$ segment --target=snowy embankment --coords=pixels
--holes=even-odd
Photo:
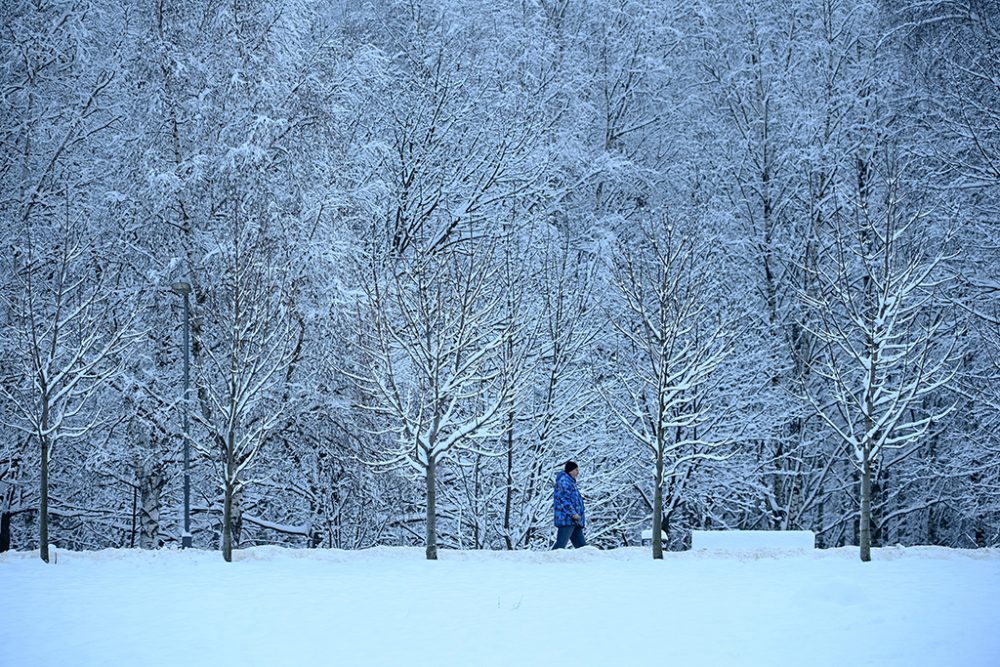
[[[585,665],[618,666],[665,664],[684,666],[768,665],[1000,666],[1000,550],[961,551],[930,547],[874,550],[872,563],[860,563],[855,548],[795,553],[726,554],[698,552],[668,553],[662,562],[652,562],[646,549],[533,552],[441,552],[440,562],[422,561],[423,549],[381,548],[356,552],[254,548],[235,553],[236,563],[225,564],[218,553],[194,550],[58,552],[56,565],[44,566],[33,553],[0,554],[0,655],[2,664],[64,667],[158,665],[233,667],[296,665]]]

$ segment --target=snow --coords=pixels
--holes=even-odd
[[[809,530],[769,531],[731,530],[717,531],[693,530],[691,536],[691,549],[698,550],[751,551],[763,549],[786,550],[810,550],[815,548],[815,534]]]
[[[218,553],[195,550],[56,552],[56,564],[47,566],[30,553],[0,554],[0,651],[2,663],[83,667],[98,665],[272,666],[283,665],[604,665],[668,664],[698,666],[807,664],[812,666],[919,665],[983,666],[1000,664],[1000,549],[962,551],[931,547],[874,549],[872,563],[860,563],[856,548],[742,555],[708,552],[668,553],[656,563],[645,548],[527,552],[441,551],[438,563],[422,560],[422,549],[383,547],[364,551],[300,550],[263,547],[237,551],[234,564],[225,564]]]

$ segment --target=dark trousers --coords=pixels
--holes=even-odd
[[[578,525],[573,525],[569,526],[558,526],[556,541],[553,550],[566,548],[567,544],[570,540],[575,548],[580,548],[586,545],[583,527]]]

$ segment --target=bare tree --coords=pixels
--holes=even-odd
[[[890,463],[883,455],[892,448],[909,454],[931,428],[949,414],[951,407],[932,409],[924,399],[946,386],[954,376],[951,366],[953,346],[940,339],[944,320],[940,313],[932,312],[936,289],[942,283],[936,274],[946,257],[941,251],[933,252],[916,234],[927,222],[927,216],[919,212],[906,215],[902,209],[898,179],[886,178],[882,205],[872,201],[873,175],[866,166],[865,190],[854,197],[854,216],[838,218],[832,231],[833,241],[822,249],[816,272],[817,292],[802,295],[814,318],[807,328],[821,342],[811,371],[824,381],[821,389],[807,388],[804,394],[816,413],[837,436],[860,473],[859,544],[861,561],[870,561],[872,482],[878,466]]]
[[[517,326],[505,316],[504,295],[493,288],[500,269],[493,260],[493,245],[484,241],[437,253],[390,258],[385,277],[375,261],[362,285],[367,295],[359,319],[358,344],[369,368],[354,376],[368,400],[361,406],[386,425],[381,431],[388,441],[372,464],[384,469],[407,465],[423,475],[426,493],[426,558],[437,559],[436,494],[437,465],[460,451],[477,450],[477,441],[501,436],[503,419],[514,396],[519,360],[501,354]]]
[[[288,274],[287,262],[255,224],[240,219],[241,213],[234,212],[229,237],[219,250],[224,262],[223,281],[205,298],[218,331],[206,329],[202,343],[205,360],[198,374],[198,393],[202,409],[191,413],[209,434],[208,440],[193,439],[192,444],[213,463],[223,487],[222,553],[226,561],[231,562],[234,541],[238,541],[242,514],[241,500],[248,473],[273,430],[281,423],[290,402],[282,391],[290,362],[294,354],[295,331],[285,303],[282,278]]]
[[[85,239],[76,220],[68,220],[59,225],[56,239],[39,240],[34,225],[25,225],[24,250],[16,256],[14,274],[19,290],[12,309],[16,312],[14,332],[18,339],[20,378],[29,385],[27,391],[17,391],[5,382],[0,390],[16,411],[16,427],[34,440],[39,449],[40,480],[39,497],[39,534],[41,559],[48,562],[49,526],[49,462],[53,450],[61,440],[84,437],[107,426],[105,416],[94,410],[93,400],[99,389],[122,369],[122,352],[134,341],[130,317],[121,310],[116,289],[108,273],[99,269],[97,249]]]
[[[621,361],[617,376],[620,392],[608,398],[613,411],[632,438],[654,458],[652,537],[653,559],[662,559],[661,530],[664,480],[703,460],[722,458],[708,451],[716,444],[701,434],[712,418],[711,404],[707,401],[711,388],[710,381],[729,351],[728,331],[723,324],[709,330],[703,325],[709,314],[704,292],[705,280],[698,264],[700,253],[688,239],[676,235],[668,225],[662,223],[653,229],[644,229],[636,250],[624,249],[615,266],[615,282],[624,301],[625,313],[613,321],[613,326],[626,343],[627,357]]]
[[[9,270],[5,270],[2,294],[10,320],[12,362],[0,390],[10,405],[12,426],[31,438],[39,449],[39,530],[41,558],[48,561],[49,459],[59,441],[102,431],[103,419],[94,409],[93,396],[119,369],[119,355],[130,342],[131,317],[120,306],[120,286],[101,256],[116,251],[114,243],[103,244],[92,226],[99,217],[101,202],[91,194],[102,180],[105,154],[98,142],[118,118],[107,102],[115,76],[108,62],[116,53],[107,49],[93,55],[86,48],[113,19],[106,6],[92,11],[17,2],[5,5],[0,54],[5,64],[0,85],[4,91],[0,125],[0,141],[4,156],[0,164],[0,223],[10,260]]]

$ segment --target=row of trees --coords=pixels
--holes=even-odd
[[[113,5],[10,3],[3,8],[2,222],[8,246],[0,286],[4,325],[0,354],[0,549],[111,546],[153,547],[180,540],[182,445],[193,446],[194,543],[223,549],[262,543],[355,548],[378,544],[424,544],[431,559],[439,547],[517,549],[549,545],[552,475],[568,457],[581,462],[592,542],[609,546],[636,543],[640,529],[653,526],[653,557],[682,546],[691,528],[812,529],[823,546],[894,544],[996,545],[1000,539],[1000,452],[995,434],[1000,397],[995,228],[1000,215],[1000,7],[995,0],[923,2],[891,8],[870,0],[826,0],[671,3],[616,0],[405,4],[388,0],[350,9],[291,3],[190,1]],[[171,284],[191,284],[192,393],[183,399],[180,301]]]

